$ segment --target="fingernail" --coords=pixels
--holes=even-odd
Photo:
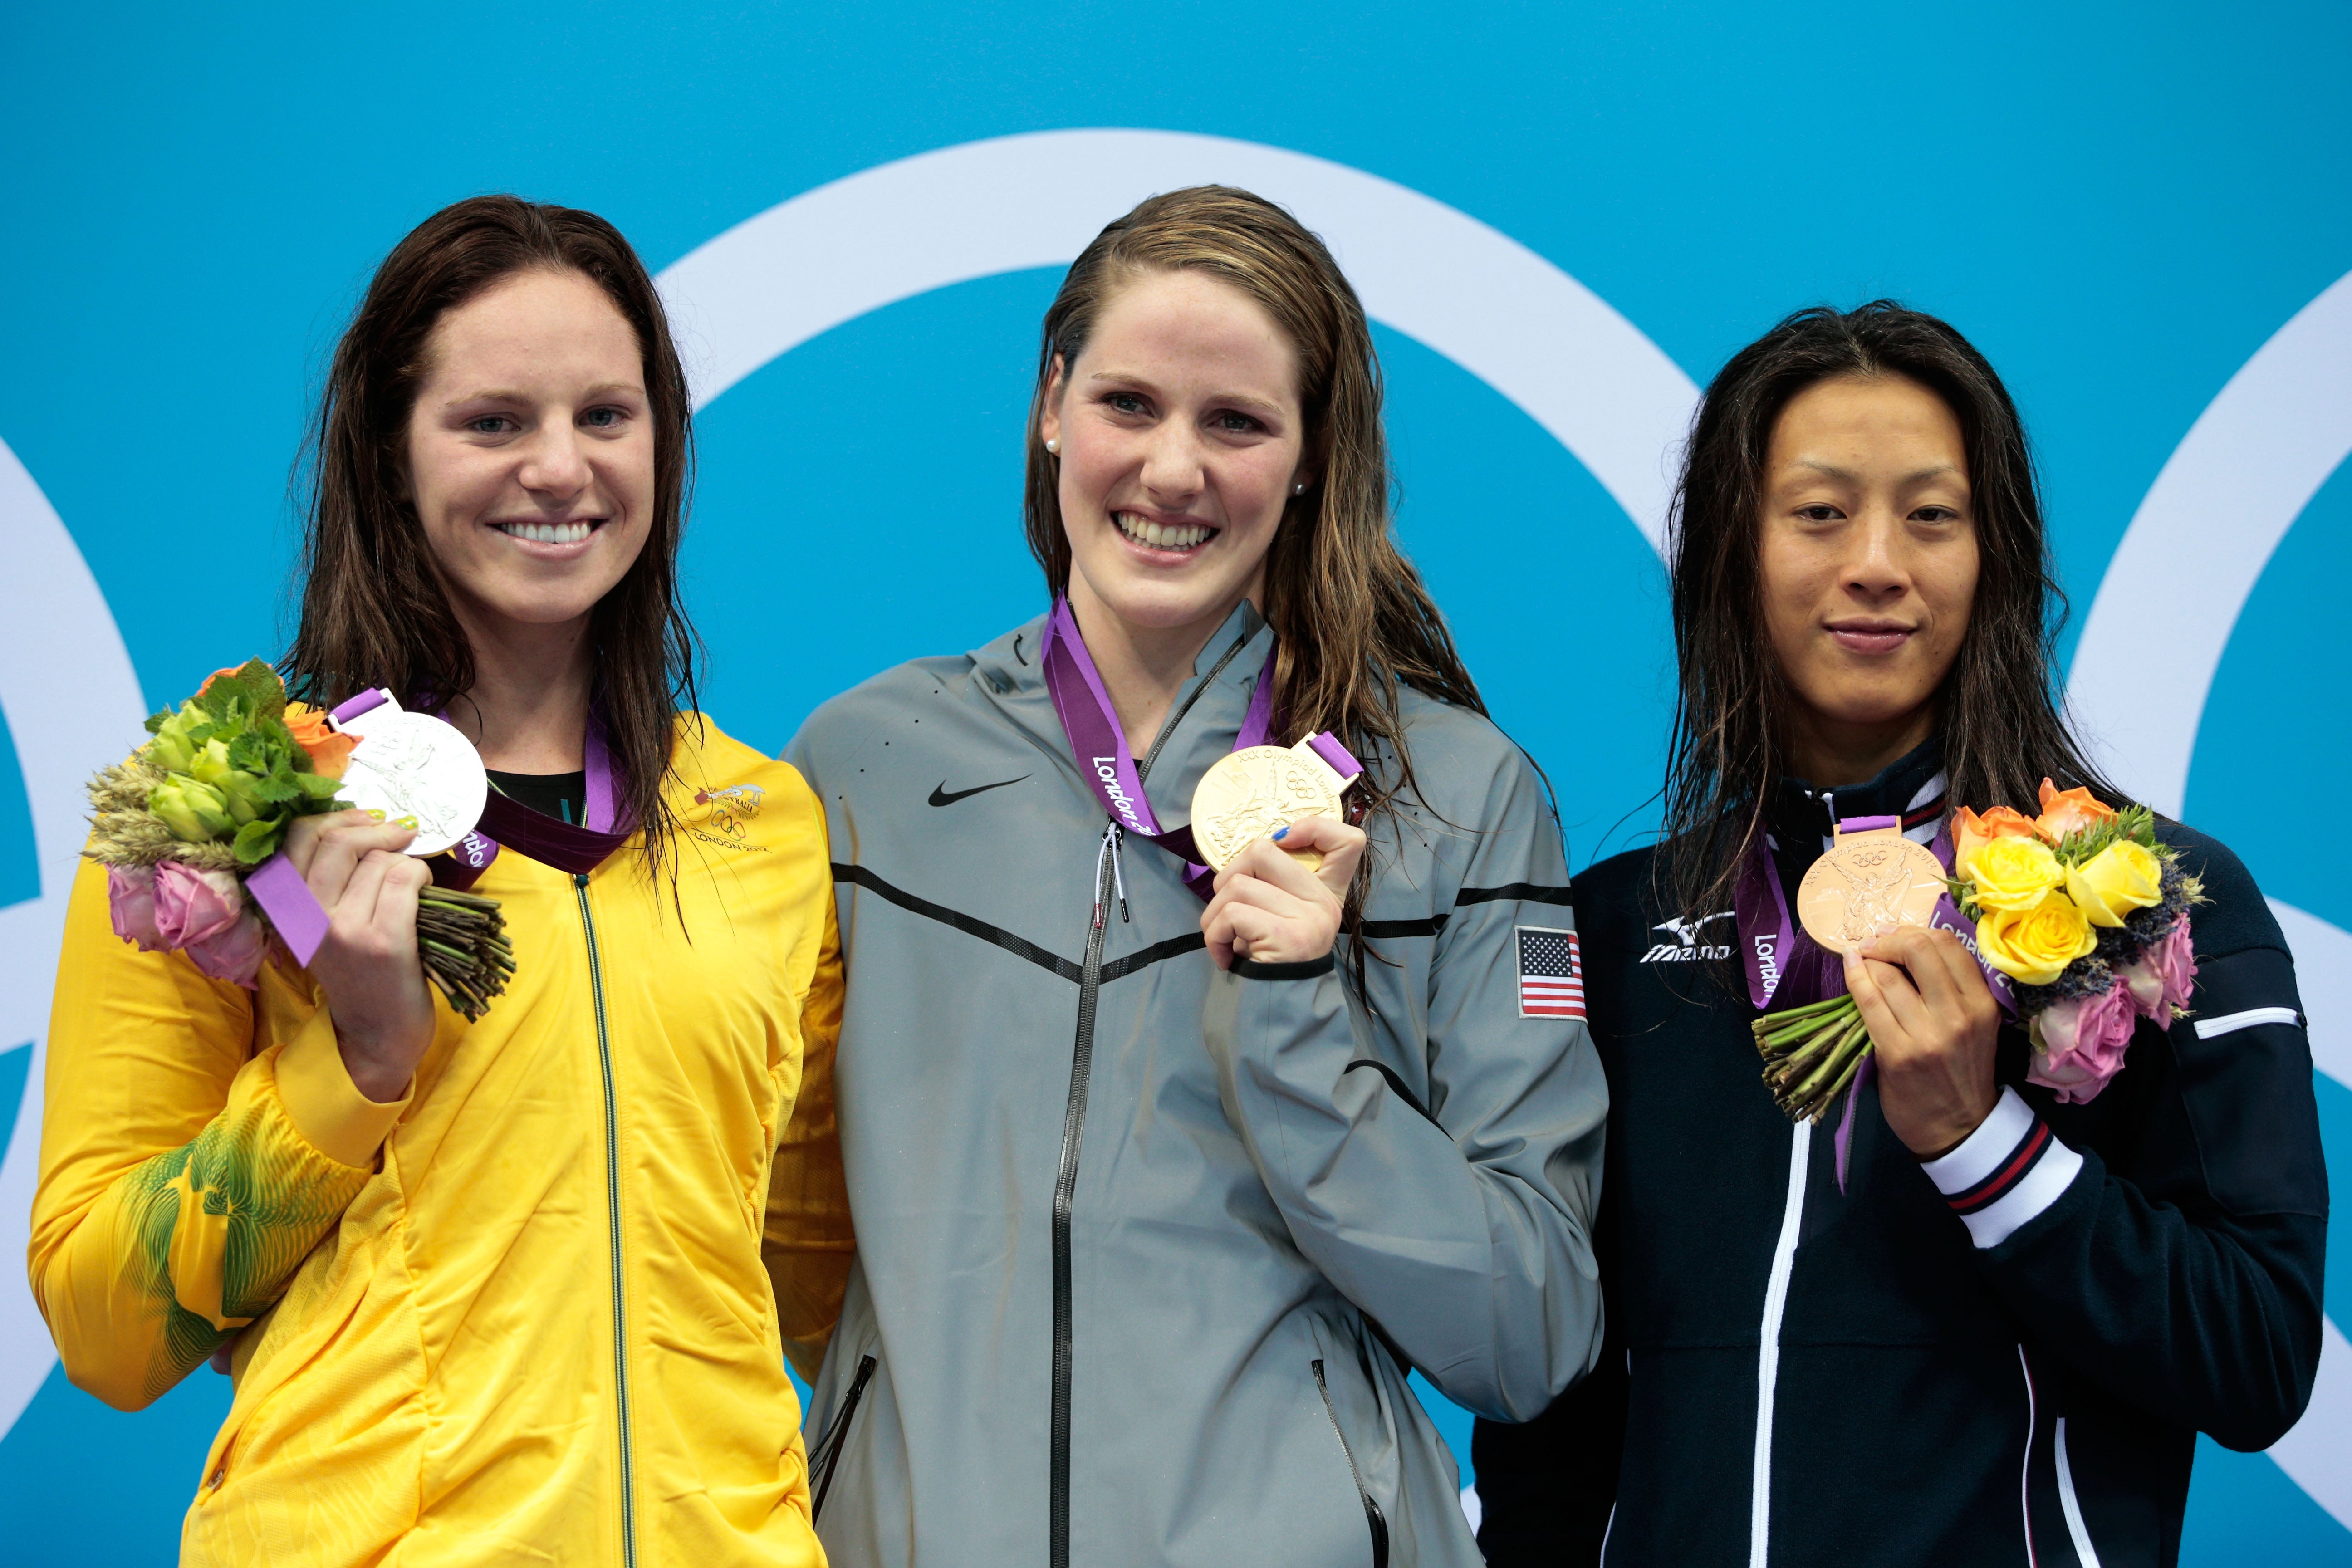
[[[1289,827],[1286,826],[1278,829],[1272,834],[1272,838],[1277,842],[1284,838],[1289,831]]]

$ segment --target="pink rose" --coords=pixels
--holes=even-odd
[[[152,868],[130,868],[109,867],[108,877],[110,918],[114,935],[126,942],[134,942],[143,952],[161,952],[168,946],[157,931],[155,910],[155,873]]]
[[[2034,1021],[2041,1048],[2034,1053],[2026,1081],[2055,1090],[2060,1103],[2084,1103],[2097,1096],[2121,1068],[2139,1017],[2130,987],[2120,980],[2104,994],[2059,1002],[2040,1014]]]
[[[267,931],[257,914],[247,908],[223,931],[187,944],[184,951],[199,971],[215,979],[231,982],[249,989],[256,989],[256,978],[267,949]]]
[[[184,948],[226,932],[245,911],[246,898],[237,878],[226,872],[200,872],[178,862],[165,861],[156,868],[153,901],[155,927],[165,947]]]
[[[2176,1008],[2187,1005],[2197,972],[2189,917],[2184,911],[2165,936],[2148,946],[2139,960],[2117,973],[2129,987],[2137,1010],[2152,1020],[2169,1026]]]

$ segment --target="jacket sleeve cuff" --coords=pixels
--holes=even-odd
[[[1922,1166],[1966,1226],[1977,1249],[1993,1248],[2057,1202],[2084,1166],[2083,1156],[2056,1139],[2013,1088],[2005,1088],[1994,1110],[1960,1146]]]
[[[1319,958],[1297,963],[1258,963],[1236,955],[1232,963],[1232,973],[1240,977],[1255,980],[1290,980],[1313,978],[1331,972],[1335,966],[1335,954],[1328,952]]]
[[[379,1102],[367,1099],[354,1084],[341,1058],[331,1016],[321,1006],[279,1052],[276,1064],[276,1082],[280,1100],[299,1133],[322,1154],[344,1166],[372,1167],[383,1143],[414,1096],[413,1081],[397,1102]]]

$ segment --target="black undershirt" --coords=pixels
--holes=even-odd
[[[488,771],[488,777],[496,790],[535,812],[567,824],[579,825],[584,816],[586,777],[584,771],[551,774],[531,774]]]

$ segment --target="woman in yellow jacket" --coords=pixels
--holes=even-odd
[[[412,836],[354,813],[306,820],[288,847],[331,922],[307,973],[278,953],[248,990],[201,975],[184,954],[134,952],[110,931],[103,871],[88,867],[75,890],[56,999],[31,1279],[72,1382],[123,1409],[146,1405],[209,1358],[229,1365],[236,1391],[183,1529],[191,1564],[819,1564],[787,1352],[813,1373],[834,1319],[851,1250],[829,1089],[841,986],[823,814],[794,770],[726,738],[691,710],[690,637],[674,576],[688,443],[687,387],[650,279],[620,235],[593,215],[495,196],[460,203],[422,224],[386,259],[336,354],[320,418],[301,626],[285,666],[294,693],[328,705],[375,686],[438,708],[477,743],[498,787],[483,831],[499,847],[472,885],[501,902],[518,963],[510,989],[470,1026],[427,990],[415,958],[415,893],[436,871],[401,852]]]

